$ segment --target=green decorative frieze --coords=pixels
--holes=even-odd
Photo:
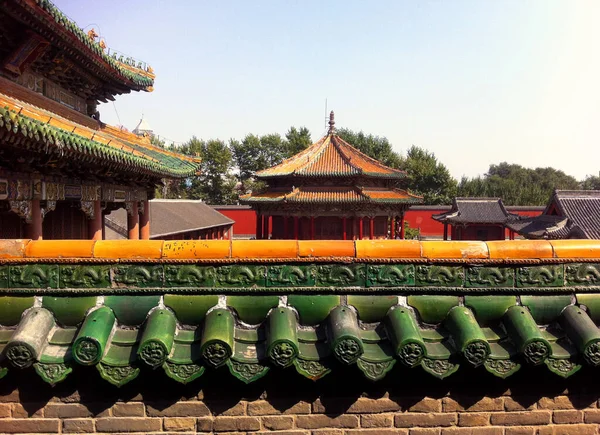
[[[451,287],[462,286],[464,281],[464,275],[463,268],[459,266],[418,265],[416,268],[416,285],[421,286],[449,286]]]
[[[565,266],[565,285],[570,286],[596,286],[600,285],[600,264],[584,263],[586,264],[573,264]]]
[[[569,377],[581,369],[581,365],[576,363],[570,359],[565,359],[549,358],[545,360],[545,362],[548,368],[554,373],[564,378]]]
[[[44,363],[36,363],[33,365],[36,372],[43,380],[52,385],[54,385],[64,380],[72,371],[72,367],[67,365],[63,363],[52,363],[48,364]]]
[[[386,361],[380,361],[376,362],[368,361],[360,357],[357,361],[357,366],[364,374],[368,379],[375,381],[382,379],[392,369],[397,360],[393,359]]]
[[[521,365],[514,361],[510,359],[492,359],[488,358],[484,363],[486,370],[494,375],[504,379],[518,371],[521,367]]]
[[[514,286],[514,269],[510,267],[497,267],[477,266],[475,267],[470,267],[466,269],[466,287],[476,288],[505,287],[509,288]]]
[[[264,287],[266,284],[266,280],[267,270],[266,266],[254,265],[234,265],[230,266],[221,266],[217,268],[215,280],[216,286],[221,287],[246,287],[259,286]]]
[[[361,286],[365,286],[366,282],[366,266],[363,264],[348,264],[336,265],[324,265],[318,266],[317,273],[317,285],[321,287],[338,287]]]
[[[215,285],[215,268],[211,266],[183,265],[167,265],[165,268],[165,287],[209,287]]]
[[[267,287],[311,287],[315,285],[315,281],[317,268],[313,265],[274,265],[268,267]]]
[[[460,365],[452,363],[448,360],[442,359],[437,359],[423,358],[421,365],[423,369],[427,372],[440,379],[443,379],[451,375],[457,371]]]
[[[531,287],[559,287],[564,285],[564,280],[563,265],[546,265],[544,266],[533,266],[521,267],[517,269],[517,286],[526,288]]]
[[[323,360],[319,361],[307,360],[300,358],[295,358],[294,363],[296,369],[299,373],[308,378],[315,381],[323,377],[331,372],[331,369],[327,363]]]
[[[9,287],[9,266],[0,266],[0,287],[1,289],[5,289]]]
[[[130,365],[124,366],[111,366],[101,362],[96,366],[102,378],[115,386],[120,387],[133,380],[139,375],[140,369],[136,367]]]
[[[250,383],[255,381],[263,377],[269,371],[269,367],[256,363],[248,363],[240,362],[233,360],[229,360],[227,364],[232,375],[245,383]]]
[[[386,287],[411,286],[415,284],[415,270],[414,265],[406,264],[386,264],[382,265],[368,265],[367,270],[367,287]]]
[[[186,384],[200,377],[205,371],[205,367],[197,364],[177,364],[167,361],[162,365],[165,372],[169,377],[181,383]]]
[[[154,265],[134,264],[132,265],[120,265],[113,267],[113,279],[115,287],[139,287],[143,288],[154,287],[163,287],[163,265]]]
[[[59,278],[59,265],[37,264],[29,264],[27,265],[11,265],[9,269],[9,286],[12,288],[34,288],[43,289],[50,288],[54,289],[58,288]]]
[[[110,273],[110,266],[85,265],[60,265],[60,271],[59,288],[111,288]]]

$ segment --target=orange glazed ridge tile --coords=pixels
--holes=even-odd
[[[422,254],[421,249],[421,243],[416,240],[355,240],[356,248],[356,258],[421,258]]]
[[[481,241],[421,241],[422,256],[429,259],[485,259],[489,258],[489,252],[486,243]]]
[[[227,240],[195,240],[191,241],[165,241],[162,250],[162,258],[173,259],[223,259],[230,258],[231,250],[231,241]]]
[[[27,244],[25,251],[26,257],[31,258],[91,258],[93,255],[95,240],[34,240]]]
[[[553,248],[549,241],[535,240],[514,240],[512,241],[488,241],[487,244],[490,255],[490,259],[528,259],[553,258]]]
[[[103,240],[95,242],[94,251],[94,258],[123,259],[136,259],[134,258],[160,259],[162,254],[162,249],[164,241],[160,240]]]
[[[28,239],[17,239],[11,240],[5,239],[7,240],[0,240],[0,257],[5,259],[10,258],[23,258],[25,253],[26,245],[32,240]]]
[[[355,257],[355,246],[353,241],[349,240],[343,240],[311,241],[303,240],[298,242],[298,257]]]
[[[298,243],[294,240],[234,240],[232,243],[232,247],[231,258],[237,258],[298,258]]]
[[[575,240],[553,240],[549,241],[553,249],[554,257],[559,258],[600,258],[600,241],[596,240]]]

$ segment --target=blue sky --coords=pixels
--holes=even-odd
[[[102,121],[133,128],[143,113],[158,135],[183,143],[193,135],[203,138],[241,138],[248,133],[263,134],[276,132],[283,135],[292,125],[309,127],[315,141],[325,132],[325,98],[336,115],[337,125],[387,137],[400,153],[414,144],[434,152],[456,178],[484,174],[491,163],[506,161],[530,167],[553,166],[580,179],[600,171],[600,17],[600,2],[593,0],[412,1],[298,0],[233,1],[135,0],[55,0],[57,6],[86,30],[93,26],[110,47],[149,63],[157,75],[154,92],[119,96],[116,102],[100,105]]]

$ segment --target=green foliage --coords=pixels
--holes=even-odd
[[[337,129],[337,135],[344,140],[365,154],[373,158],[378,160],[385,165],[394,168],[400,168],[402,157],[397,152],[393,151],[392,146],[386,137],[375,136],[371,134],[367,135],[361,131],[357,133],[351,130],[345,128]]]
[[[239,171],[239,178],[243,183],[254,176],[256,172],[270,167],[280,163],[286,155],[285,150],[286,146],[280,135],[276,134],[272,134],[259,137],[255,135],[249,134],[241,141],[231,139],[229,145],[232,153],[234,162]]]
[[[477,177],[470,179],[463,177],[458,186],[458,196],[500,197],[506,205],[545,205],[555,189],[576,190],[580,189],[580,184],[574,177],[567,175],[562,171],[551,168],[526,168],[520,165],[503,162],[496,165],[491,165],[487,173],[482,177]]]
[[[299,130],[295,127],[291,127],[286,134],[285,151],[285,158],[288,158],[300,152],[309,147],[312,143],[311,136],[309,130],[305,127],[301,127]]]
[[[420,239],[420,229],[418,228],[411,228],[408,221],[404,221],[404,238],[412,240],[413,239]]]
[[[413,145],[407,152],[406,157],[402,159],[399,167],[407,172],[408,178],[408,182],[407,187],[413,192],[423,196],[425,204],[429,205],[444,204],[449,204],[456,193],[456,181],[450,174],[448,168],[436,159],[435,154]]]
[[[587,190],[600,190],[600,176],[587,176],[585,180],[582,183],[582,189]]]

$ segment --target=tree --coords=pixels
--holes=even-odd
[[[296,129],[296,127],[291,127],[286,134],[285,149],[285,158],[288,158],[300,152],[309,147],[312,143],[310,132],[306,127],[301,127],[300,129]]]
[[[232,139],[229,144],[235,165],[239,171],[239,178],[243,185],[249,180],[253,178],[256,172],[271,167],[280,163],[286,155],[286,146],[280,135],[276,134],[270,134],[259,137],[249,133],[241,142]],[[245,185],[242,190],[246,190]]]
[[[449,171],[446,166],[439,162],[433,153],[413,145],[407,152],[406,157],[401,160],[399,167],[407,172],[408,178],[407,187],[413,192],[423,196],[425,204],[449,204],[456,193],[456,180],[451,176]]]
[[[351,130],[345,128],[337,129],[337,135],[345,141],[365,154],[379,161],[385,165],[394,168],[399,168],[402,160],[401,156],[393,150],[392,146],[386,137],[375,136],[370,134],[368,135],[362,132],[357,133]]]
[[[582,183],[582,189],[587,190],[600,190],[600,176],[587,176],[585,180]]]

